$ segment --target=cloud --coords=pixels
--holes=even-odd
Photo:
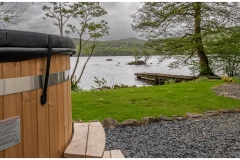
[[[132,30],[131,26],[132,20],[133,19],[129,16],[132,14],[136,12],[137,7],[140,7],[144,4],[137,2],[100,2],[100,4],[108,13],[104,16],[101,18],[107,21],[110,28],[109,35],[106,36],[100,39],[100,40],[104,41],[109,40],[114,40],[133,37],[140,38],[138,34]],[[59,34],[60,33],[58,27],[54,26],[53,23],[53,19],[47,18],[49,19],[45,20],[41,17],[43,17],[45,13],[42,9],[42,5],[33,5],[33,3],[27,2],[18,2],[18,6],[19,8],[23,8],[28,5],[27,9],[24,14],[21,18],[21,22],[16,25],[12,25],[11,23],[7,29],[22,30],[29,31],[46,33],[51,34]],[[68,22],[70,22],[73,24],[78,25],[79,22],[75,20],[76,21],[72,20]],[[77,37],[76,33],[75,35],[71,35],[71,37]]]

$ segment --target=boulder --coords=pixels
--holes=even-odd
[[[114,129],[118,127],[119,125],[119,124],[115,119],[109,118],[107,118],[103,120],[102,123],[103,127],[106,128]]]
[[[111,87],[107,86],[102,86],[101,89],[104,90],[111,90]]]
[[[172,121],[173,119],[169,117],[161,115],[159,117],[160,122],[161,121]]]
[[[128,119],[124,121],[120,124],[123,126],[129,126],[127,125],[133,126],[137,126],[141,125],[141,123],[135,119]]]
[[[150,117],[145,117],[141,119],[141,124],[148,124],[155,123],[159,121],[160,120],[152,116],[148,116]]]

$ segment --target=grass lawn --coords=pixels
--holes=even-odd
[[[236,108],[240,108],[240,100],[238,100],[216,95],[212,89],[214,87],[223,84],[224,82],[217,80],[207,80],[209,81],[180,83],[165,85],[147,87],[131,88],[124,88],[112,90],[96,91],[72,92],[72,111],[73,119],[80,119],[85,122],[96,119],[101,121],[106,118],[115,118],[119,123],[127,119],[135,119],[139,120],[146,116],[153,116],[157,117],[160,115],[170,116],[173,115],[179,115],[181,116],[187,113],[202,113],[206,111],[223,109]]]

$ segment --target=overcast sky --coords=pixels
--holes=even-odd
[[[136,12],[138,7],[139,8],[144,5],[142,4],[144,3],[136,2],[100,2],[100,5],[108,12],[102,19],[106,20],[108,23],[109,28],[110,26],[109,35],[105,36],[98,40],[104,41],[111,40],[115,40],[134,37],[139,39],[141,38],[138,33],[134,32],[131,27],[132,19],[129,15],[130,15]],[[18,2],[18,6],[25,7],[23,6],[28,6],[27,9],[24,14],[21,18],[21,22],[20,22],[16,25],[11,24],[6,28],[8,29],[19,30],[39,32],[51,34],[55,34],[60,35],[59,30],[57,26],[53,26],[53,19],[50,19],[44,20],[43,17],[46,12],[42,10],[42,6],[40,5],[33,5],[32,3],[28,2]],[[76,21],[72,21],[70,22],[77,25],[79,23]],[[70,37],[75,38],[79,37],[76,35],[70,35]]]

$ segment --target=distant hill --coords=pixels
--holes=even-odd
[[[129,56],[133,55],[135,49],[140,49],[140,50],[144,48],[144,41],[136,38],[128,38],[124,39],[108,41],[98,41],[98,44],[94,52],[93,56],[110,56],[108,55],[115,56]],[[79,39],[73,38],[75,40],[77,48],[77,51],[79,48]],[[84,53],[81,53],[81,55],[86,56]]]

